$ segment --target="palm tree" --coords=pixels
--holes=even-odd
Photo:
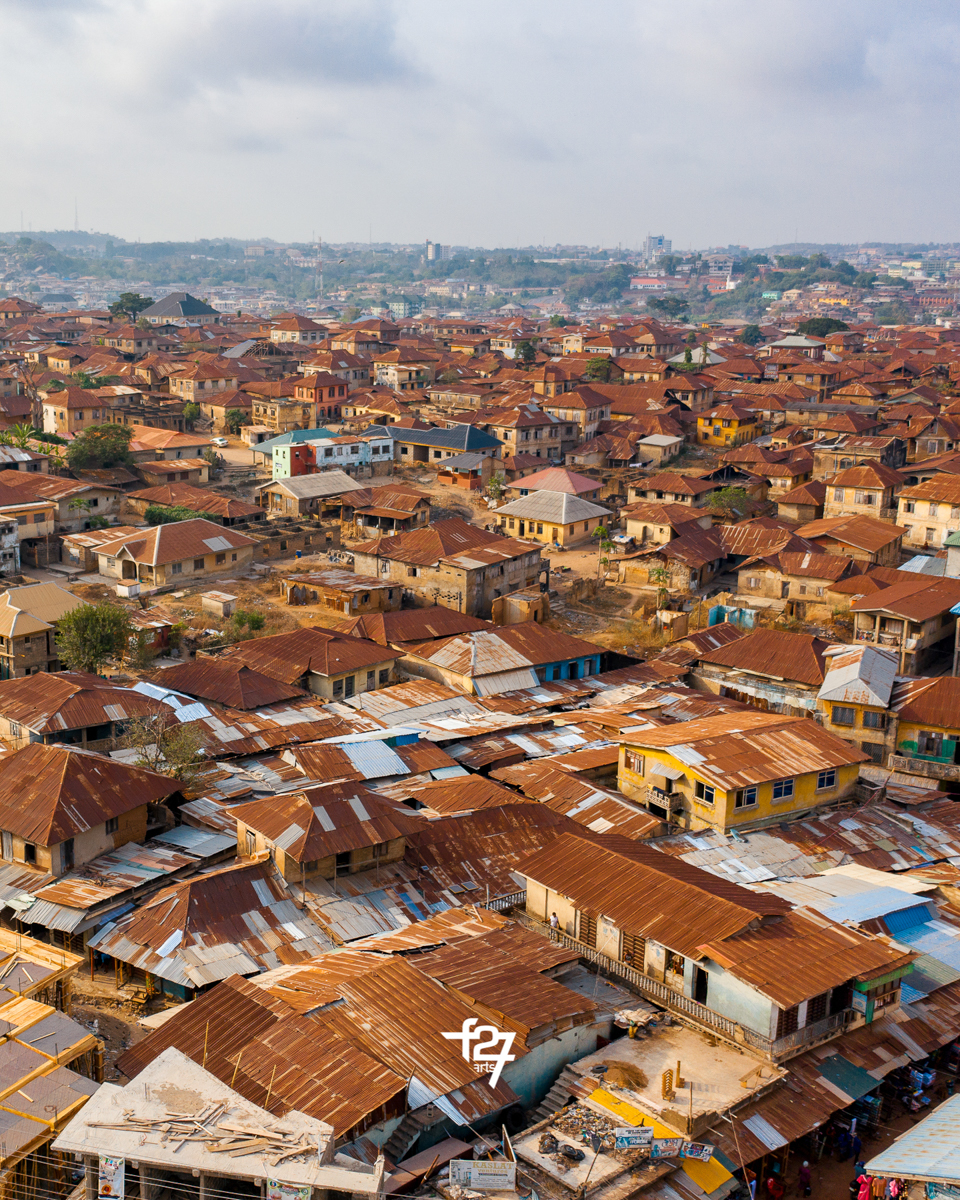
[[[8,432],[13,445],[22,449],[26,449],[30,441],[35,437],[36,431],[33,426],[24,423],[12,426]]]

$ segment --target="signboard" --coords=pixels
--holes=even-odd
[[[681,1153],[684,1142],[682,1138],[653,1138],[651,1146],[651,1159],[654,1160],[678,1157]]]
[[[652,1144],[654,1131],[652,1126],[642,1127],[621,1127],[615,1129],[615,1149],[625,1149],[639,1147],[648,1147]]]
[[[110,1200],[122,1200],[125,1194],[125,1159],[113,1156],[99,1155],[98,1191],[97,1195],[99,1200],[106,1198]]]
[[[449,1183],[476,1190],[516,1190],[516,1163],[504,1161],[453,1159],[449,1165]]]
[[[682,1157],[688,1159],[692,1159],[703,1162],[708,1162],[713,1155],[714,1149],[713,1145],[706,1143],[689,1142],[684,1144],[682,1151]]]
[[[310,1185],[302,1186],[286,1183],[275,1180],[267,1180],[266,1200],[311,1200],[311,1193],[312,1189]]]
[[[852,994],[851,1003],[851,1008],[855,1011],[864,1014],[867,1012],[868,999],[865,993],[854,990]]]

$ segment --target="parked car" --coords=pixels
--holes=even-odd
[[[215,437],[211,439],[211,443],[214,447],[223,448],[228,446],[230,441],[225,437]]]

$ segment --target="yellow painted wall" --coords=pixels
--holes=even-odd
[[[692,771],[688,765],[673,757],[668,750],[651,749],[630,745],[621,747],[618,769],[618,788],[630,797],[641,798],[651,776],[657,774],[655,763],[661,763],[683,771],[686,778],[675,781],[675,788],[683,797],[683,811],[689,828],[694,831],[707,828],[723,830],[740,825],[777,820],[787,813],[807,810],[836,800],[855,784],[859,774],[858,763],[837,767],[837,782],[833,788],[817,790],[818,771],[794,777],[794,795],[786,800],[773,800],[773,781],[758,784],[757,804],[740,809],[735,809],[736,788],[726,791],[716,788],[714,801],[711,805],[695,796],[695,785],[698,780],[706,784],[710,781]],[[626,749],[632,749],[645,757],[645,772],[642,776],[627,768],[624,759]]]

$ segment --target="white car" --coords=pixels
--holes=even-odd
[[[228,447],[229,443],[228,439],[224,437],[216,437],[211,439],[211,445],[220,448]]]

